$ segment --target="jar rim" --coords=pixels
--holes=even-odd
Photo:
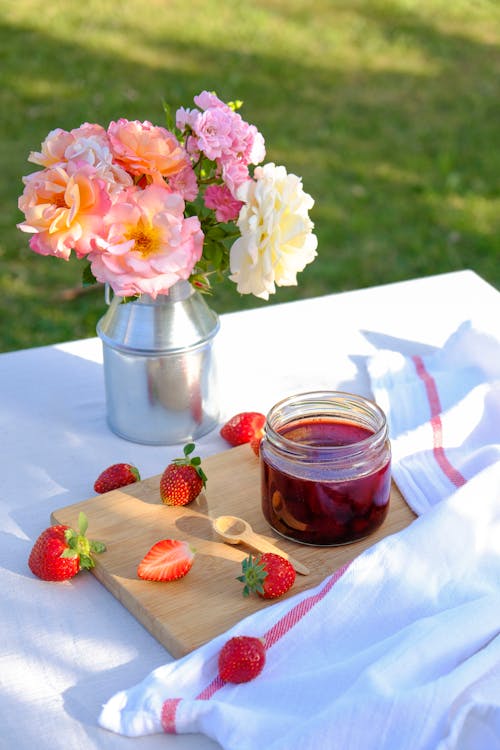
[[[279,443],[279,448],[287,453],[294,454],[313,449],[315,455],[318,460],[342,458],[347,452],[351,455],[363,452],[377,443],[386,439],[387,435],[387,421],[385,413],[374,400],[361,395],[337,390],[333,391],[319,390],[299,393],[286,397],[275,404],[269,411],[266,417],[265,434],[272,442]],[[349,444],[339,445],[317,445],[311,446],[289,438],[277,430],[272,422],[274,417],[278,417],[287,407],[305,405],[317,407],[314,413],[315,417],[333,418],[331,411],[336,404],[338,409],[341,404],[355,406],[358,410],[358,416],[364,408],[366,415],[376,419],[378,424],[373,428],[373,433],[362,439]],[[312,409],[310,414],[302,414],[292,413],[289,418],[281,422],[280,426],[286,425],[303,418],[314,415]],[[341,421],[343,416],[347,419],[355,420],[356,412],[337,414],[334,419]],[[327,413],[329,407],[331,413]]]

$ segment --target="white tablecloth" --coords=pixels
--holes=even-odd
[[[52,584],[33,578],[26,563],[34,539],[49,522],[52,510],[93,496],[93,480],[104,466],[126,459],[141,467],[143,478],[160,473],[179,447],[144,447],[117,438],[106,425],[100,341],[91,339],[0,355],[0,434],[2,438],[0,500],[0,582],[2,647],[0,651],[0,748],[22,750],[41,748],[81,750],[134,748],[208,748],[217,746],[204,736],[154,736],[134,741],[104,731],[96,725],[100,707],[115,692],[138,681],[169,658],[162,646],[91,575],[83,574],[70,583]],[[221,364],[221,421],[241,410],[267,411],[278,399],[299,391],[336,388],[371,396],[365,361],[379,349],[392,349],[406,354],[423,355],[442,345],[464,321],[470,320],[484,330],[497,330],[500,317],[500,294],[470,270],[417,280],[222,316],[218,345]],[[203,457],[228,448],[216,430],[197,442]]]

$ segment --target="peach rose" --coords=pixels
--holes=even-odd
[[[111,122],[108,128],[108,135],[110,140],[112,152],[117,163],[130,173],[134,175],[153,174],[158,173],[165,177],[173,176],[190,164],[188,156],[173,134],[164,128],[153,125],[149,122],[129,121],[122,118],[115,122]]]
[[[84,162],[69,162],[65,167],[61,165],[34,173],[24,178],[25,189],[18,203],[19,208],[25,215],[25,221],[17,225],[19,229],[34,235],[30,240],[30,248],[41,255],[53,255],[68,260],[73,249],[78,257],[83,257],[92,249],[95,238],[99,236],[102,228],[102,217],[107,211],[111,202],[104,182],[92,166]]]
[[[74,129],[69,132],[59,128],[51,131],[42,143],[40,152],[31,152],[28,161],[47,168],[73,159],[81,159],[93,165],[97,165],[100,161],[109,161],[108,156],[110,152],[106,130],[101,125],[84,123],[80,127]]]

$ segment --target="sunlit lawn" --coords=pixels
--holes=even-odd
[[[500,287],[500,137],[500,4],[494,0],[275,0],[191,0],[187,3],[176,0],[88,0],[84,3],[50,0],[0,0],[0,155],[2,167],[0,186],[0,351],[95,335],[95,325],[105,306],[101,289],[67,299],[65,292],[80,286],[80,266],[34,255],[15,225],[22,218],[16,208],[23,176],[35,168],[25,160],[55,126],[70,129],[86,121],[107,124],[118,116],[164,124],[162,101],[190,107],[194,95],[203,89],[216,90],[222,99],[244,99],[243,117],[257,126],[266,138],[267,158],[299,174],[316,202],[312,215],[319,240],[319,258],[299,276],[299,287],[279,290],[273,303],[469,267]],[[257,299],[237,296],[232,283],[217,288],[211,304],[221,312],[261,304]]]

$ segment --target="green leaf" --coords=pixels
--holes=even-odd
[[[94,567],[95,564],[93,560],[89,555],[83,554],[80,557],[80,568],[86,569],[90,569]]]
[[[173,132],[176,128],[175,120],[172,114],[170,105],[165,101],[162,102],[165,115],[166,127],[169,131]]]
[[[221,244],[217,244],[215,247],[215,251],[213,261],[213,263],[216,268],[220,267],[223,262],[224,255],[225,249]]]
[[[86,263],[83,269],[82,274],[82,286],[86,287],[94,285],[98,282],[92,272],[90,263]]]
[[[204,488],[206,485],[207,481],[207,477],[201,466],[198,466],[196,469],[197,472],[202,481]]]
[[[78,554],[74,549],[68,548],[61,553],[60,557],[66,559],[73,559],[78,558]]]
[[[99,554],[105,551],[106,551],[106,546],[104,543],[97,541],[91,541],[90,543],[90,547],[91,551],[92,551]]]
[[[222,225],[217,225],[210,228],[207,232],[206,236],[212,239],[222,239],[226,237],[227,231]]]
[[[190,443],[186,445],[185,446],[183,450],[184,450],[184,454],[186,457],[192,453],[195,449],[195,445],[194,443]]]
[[[211,238],[206,237],[203,248],[203,261],[212,263],[215,252],[215,243],[209,239]]]
[[[263,563],[260,555],[255,558],[250,555],[242,561],[242,575],[237,577],[237,580],[244,583],[243,595],[248,596],[250,592],[260,593],[264,593],[263,582],[268,574],[265,568],[265,563]]]
[[[66,541],[70,549],[76,550],[78,545],[78,536],[73,529],[69,528],[65,530],[64,535]]]

